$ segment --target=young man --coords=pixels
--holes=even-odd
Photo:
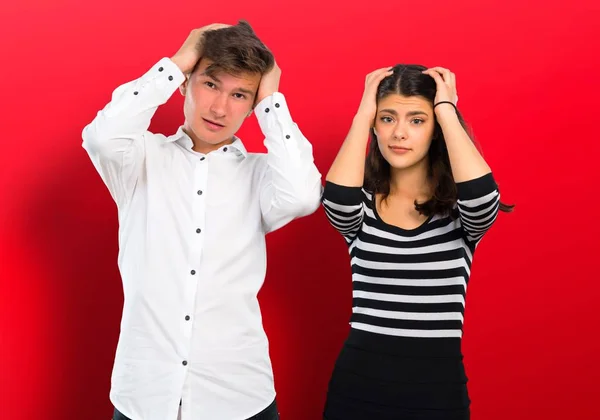
[[[115,419],[150,420],[209,420],[277,419],[273,375],[257,297],[264,280],[266,269],[265,234],[282,227],[294,219],[311,214],[320,206],[321,176],[313,162],[312,147],[291,118],[284,96],[277,90],[281,73],[272,55],[245,21],[233,26],[217,24],[194,30],[172,58],[163,58],[141,77],[116,89],[110,102],[83,131],[83,145],[117,205],[119,218],[119,266],[124,288],[124,307],[113,373],[110,397],[115,409]],[[184,124],[170,137],[147,132],[153,114],[179,88],[184,97]],[[265,139],[267,154],[248,153],[235,133],[254,110]]]

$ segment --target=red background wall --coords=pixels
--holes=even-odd
[[[600,17],[598,1],[499,1],[353,2],[307,0],[284,5],[277,0],[210,2],[24,0],[0,5],[0,82],[2,134],[0,153],[0,288],[0,410],[2,419],[108,419],[111,412],[108,391],[123,297],[117,269],[117,221],[115,207],[81,146],[81,130],[107,102],[114,87],[140,76],[157,60],[175,53],[192,28],[215,22],[231,23],[246,17],[274,52],[283,72],[281,89],[286,95],[295,119],[314,146],[316,164],[325,175],[343,139],[360,99],[366,72],[399,62],[447,66],[457,74],[461,110],[468,119],[499,182],[505,201],[518,204],[514,215],[502,215],[477,252],[467,303],[464,343],[474,419],[599,419],[598,306],[600,275],[598,271],[598,139]],[[345,247],[320,210],[269,236],[268,276],[260,297],[271,348],[283,420],[319,420],[329,375],[347,330],[351,304],[350,270]],[[157,112],[151,129],[170,134],[182,122],[181,97],[177,95]],[[252,118],[240,133],[250,151],[264,151],[258,126]]]

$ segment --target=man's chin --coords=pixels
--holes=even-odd
[[[229,133],[229,130],[221,132],[213,132],[209,130],[199,129],[201,130],[195,130],[195,133],[199,140],[207,144],[213,145],[217,145],[231,141],[233,137],[233,134]]]
[[[202,140],[206,143],[212,145],[219,145],[227,143],[230,143],[232,139],[232,136],[229,136],[225,138],[214,138],[204,137]]]

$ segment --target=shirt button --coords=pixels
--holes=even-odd
[[[138,95],[138,91],[134,91],[133,93],[134,95]]]
[[[268,108],[266,108],[265,111],[267,113],[271,110]]]
[[[190,320],[190,316],[188,315],[186,315],[185,318],[186,321],[189,321]]]
[[[277,102],[275,105],[276,108],[279,108],[280,106],[279,102],[278,104]]]
[[[182,362],[183,366],[186,366],[187,365],[187,361],[185,360]]]
[[[202,190],[198,190],[197,193],[198,195],[202,195],[203,194]]]
[[[168,78],[169,81],[172,81],[173,79],[172,75],[171,77],[170,75]]]
[[[196,233],[201,233],[201,229],[199,228],[197,228],[196,231]]]
[[[200,161],[204,161],[205,159],[205,157],[201,157],[200,160]]]
[[[227,152],[228,148],[226,147],[222,150],[225,152]]]
[[[290,138],[290,135],[286,135],[285,138],[288,139]]]
[[[159,67],[158,70],[160,72],[164,71],[163,70],[163,67]]]
[[[195,270],[191,270],[190,274],[191,272],[191,275],[195,275],[196,273],[196,271]]]

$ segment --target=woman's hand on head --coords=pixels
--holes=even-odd
[[[438,102],[447,101],[455,105],[457,104],[458,98],[456,86],[456,78],[454,73],[447,69],[442,67],[432,67],[422,72],[432,77],[436,83],[436,95],[434,101],[434,105],[440,103]],[[449,104],[443,104],[436,108],[449,107],[453,106]]]
[[[392,67],[385,67],[376,70],[370,73],[366,76],[364,92],[357,113],[357,117],[366,119],[372,126],[374,122],[377,110],[377,90],[381,82],[384,78],[393,75]]]

